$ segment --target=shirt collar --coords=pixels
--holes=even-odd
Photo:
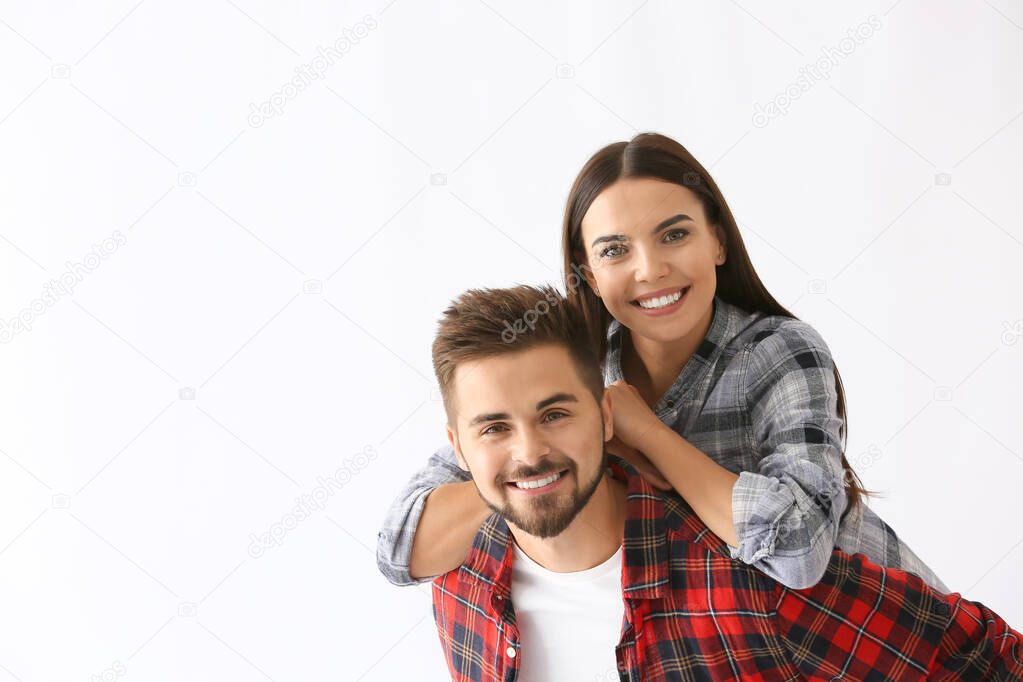
[[[685,364],[672,386],[654,409],[659,415],[665,408],[678,404],[686,392],[696,385],[697,381],[706,369],[712,366],[728,343],[750,322],[750,313],[715,296],[712,303],[713,307],[712,319],[704,338],[693,355]],[[612,319],[607,331],[608,344],[603,367],[605,385],[624,379],[621,361],[623,339],[628,330],[616,319]]]
[[[663,598],[669,586],[669,557],[668,534],[672,530],[682,538],[702,544],[708,549],[725,557],[731,557],[724,542],[710,531],[681,498],[673,493],[662,493],[656,490],[626,461],[614,455],[609,455],[608,462],[611,475],[626,483],[626,515],[622,567],[622,596],[637,599]],[[459,580],[482,584],[496,609],[501,613],[500,600],[509,598],[511,591],[512,567],[511,534],[504,519],[495,513],[488,518],[478,532],[465,562],[459,569]]]

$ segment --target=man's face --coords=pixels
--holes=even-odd
[[[605,469],[604,443],[612,438],[612,415],[608,393],[599,404],[579,377],[567,348],[553,344],[459,364],[453,376],[454,428],[448,427],[448,433],[462,466],[469,471],[484,502],[514,526],[531,535],[543,538],[557,535],[567,528],[599,485]]]

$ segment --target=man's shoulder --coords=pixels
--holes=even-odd
[[[477,532],[465,561],[457,567],[434,578],[432,582],[437,591],[463,594],[469,591],[483,589],[501,591],[508,578],[511,536],[506,522],[499,514],[494,513],[486,519]]]

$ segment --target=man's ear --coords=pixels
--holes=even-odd
[[[612,400],[610,392],[605,389],[601,403],[601,409],[604,426],[604,438],[605,442],[609,442],[614,437]]]
[[[450,425],[449,423],[446,427],[446,432],[448,439],[454,450],[459,465],[464,471],[469,471],[463,455],[460,448],[457,435]]]

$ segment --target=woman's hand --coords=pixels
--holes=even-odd
[[[615,434],[605,447],[606,451],[620,457],[628,462],[637,470],[650,485],[661,490],[673,490],[672,486],[650,460],[643,454],[634,448],[625,444]]]
[[[643,438],[663,424],[646,403],[636,388],[622,380],[618,380],[607,386],[605,390],[610,393],[613,416],[613,433],[623,443],[635,449],[642,449]]]

